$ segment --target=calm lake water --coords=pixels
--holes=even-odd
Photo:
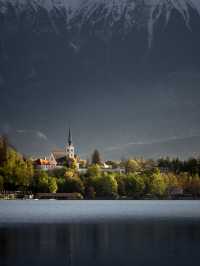
[[[39,266],[82,265],[92,266],[109,265],[121,266],[132,265],[141,266],[146,265],[150,266],[195,265],[199,265],[200,257],[200,201],[51,201],[47,201],[0,201],[0,265],[3,266]]]

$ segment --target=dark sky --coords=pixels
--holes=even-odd
[[[7,133],[13,143],[23,153],[31,155],[48,154],[52,148],[63,148],[67,140],[68,126],[72,128],[74,143],[80,155],[86,157],[96,148],[100,149],[104,157],[121,158],[123,154],[135,156],[134,145],[146,145],[154,143],[160,143],[191,138],[200,136],[199,118],[200,114],[200,54],[199,50],[200,44],[199,32],[200,20],[199,14],[193,8],[188,8],[190,19],[190,29],[186,24],[180,12],[174,9],[171,14],[170,21],[166,24],[166,10],[162,9],[162,13],[155,23],[153,41],[149,46],[148,17],[148,10],[142,6],[134,15],[136,22],[127,32],[124,26],[126,19],[122,16],[120,20],[111,27],[104,15],[98,20],[99,12],[93,13],[89,19],[85,21],[80,29],[78,25],[82,18],[79,14],[71,24],[66,25],[65,16],[62,12],[58,14],[49,13],[43,8],[33,12],[28,9],[20,13],[16,13],[13,7],[7,6],[7,12],[0,12],[0,88],[1,92],[0,103],[0,124],[2,133]],[[154,150],[154,144],[147,155],[145,149],[139,155],[149,156],[166,155],[161,144],[159,152]],[[200,145],[199,138],[195,139],[197,150],[192,149],[184,150],[183,156],[190,156],[197,153]],[[169,154],[174,156],[182,154],[179,146],[173,145],[173,149],[169,150]]]

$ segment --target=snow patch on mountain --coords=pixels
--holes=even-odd
[[[179,12],[184,20],[187,27],[189,28],[190,24],[190,8],[194,9],[200,17],[200,0],[0,0],[0,13],[6,14],[7,11],[11,5],[15,9],[17,13],[30,9],[36,12],[41,8],[44,8],[49,13],[55,10],[60,10],[64,9],[66,13],[66,17],[67,25],[75,21],[80,28],[85,22],[88,22],[94,26],[100,21],[104,21],[107,27],[111,28],[123,18],[123,30],[131,29],[132,27],[141,23],[147,27],[148,33],[149,47],[151,44],[153,39],[154,27],[159,18],[164,14],[166,20],[166,24],[169,22],[173,9]]]

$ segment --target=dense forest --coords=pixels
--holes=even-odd
[[[9,144],[6,137],[0,137],[0,191],[21,191],[25,193],[39,193],[47,192],[54,193],[58,192],[63,193],[79,193],[80,198],[92,199],[107,198],[105,199],[116,198],[132,199],[149,198],[159,198],[164,199],[176,194],[190,195],[194,198],[200,197],[200,158],[191,158],[185,161],[182,161],[178,159],[162,158],[158,160],[131,159],[123,160],[119,162],[111,161],[105,162],[113,169],[119,168],[124,169],[123,173],[113,171],[109,172],[102,170],[102,163],[99,152],[95,151],[92,156],[90,162],[88,162],[87,169],[84,174],[79,172],[75,163],[70,168],[64,167],[60,169],[55,169],[50,171],[34,170],[33,162],[20,154]]]

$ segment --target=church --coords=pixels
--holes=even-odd
[[[73,144],[72,141],[72,137],[71,130],[69,127],[68,139],[67,144],[65,148],[65,150],[54,150],[50,155],[49,162],[51,163],[55,163],[59,166],[71,166],[69,165],[73,162],[77,162],[77,164],[79,159],[78,157],[75,153],[75,149]]]
[[[43,159],[39,159],[35,161],[36,168],[44,170],[49,170],[57,168],[61,168],[64,166],[69,167],[73,164],[76,164],[77,168],[79,168],[79,163],[80,159],[79,158],[75,153],[75,149],[73,144],[72,139],[71,129],[69,127],[69,130],[67,144],[64,150],[56,150],[52,151],[48,159],[47,158]]]
[[[55,164],[55,162],[57,166],[71,166],[72,163],[76,163],[78,167],[79,157],[75,154],[75,150],[74,146],[72,142],[72,136],[70,127],[69,130],[67,144],[64,150],[56,150],[52,151],[49,158],[49,162]]]

